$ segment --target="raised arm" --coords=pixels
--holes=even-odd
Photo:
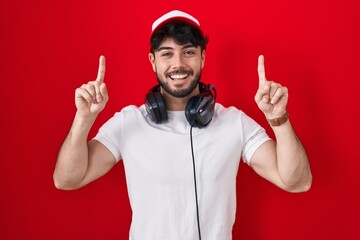
[[[95,140],[88,142],[88,134],[97,116],[104,108],[108,100],[108,95],[106,86],[104,82],[105,68],[105,59],[102,55],[99,60],[99,65],[98,74],[96,80],[83,85],[75,90],[75,103],[77,110],[71,129],[62,146],[59,152],[57,161],[53,177],[55,186],[60,189],[66,190],[77,189],[100,177],[110,170],[115,164],[115,160],[111,152],[99,142]]]
[[[255,100],[260,110],[262,111],[272,127],[276,138],[276,142],[272,141],[267,141],[256,150],[251,160],[251,167],[261,176],[283,189],[290,192],[302,192],[310,189],[312,181],[312,176],[308,160],[307,155],[290,122],[286,108],[288,101],[288,89],[278,83],[272,81],[268,81],[265,76],[264,57],[259,55],[258,64],[259,87],[255,96]]]

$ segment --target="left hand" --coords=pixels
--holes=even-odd
[[[280,84],[273,81],[268,81],[265,76],[264,57],[263,55],[260,55],[258,59],[258,67],[259,83],[259,87],[257,92],[255,96],[255,100],[259,108],[265,115],[267,119],[272,119],[280,117],[284,115],[286,111],[286,107],[288,102],[288,89]]]

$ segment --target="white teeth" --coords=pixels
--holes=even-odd
[[[173,79],[184,79],[189,76],[188,75],[188,74],[175,74],[170,77]]]

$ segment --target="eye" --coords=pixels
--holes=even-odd
[[[171,57],[172,55],[172,53],[170,52],[165,52],[161,53],[161,56],[164,57]]]
[[[193,50],[186,50],[185,52],[184,50],[184,55],[187,56],[194,56],[195,55],[195,51]]]

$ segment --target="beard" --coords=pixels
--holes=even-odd
[[[184,89],[177,89],[173,90],[169,85],[169,84],[162,80],[162,77],[157,72],[157,79],[160,85],[164,90],[165,92],[174,97],[181,98],[185,97],[191,94],[193,91],[197,86],[200,80],[201,76],[201,72],[198,72],[195,76],[191,83],[189,87]],[[190,76],[194,75],[192,74],[188,75]]]

